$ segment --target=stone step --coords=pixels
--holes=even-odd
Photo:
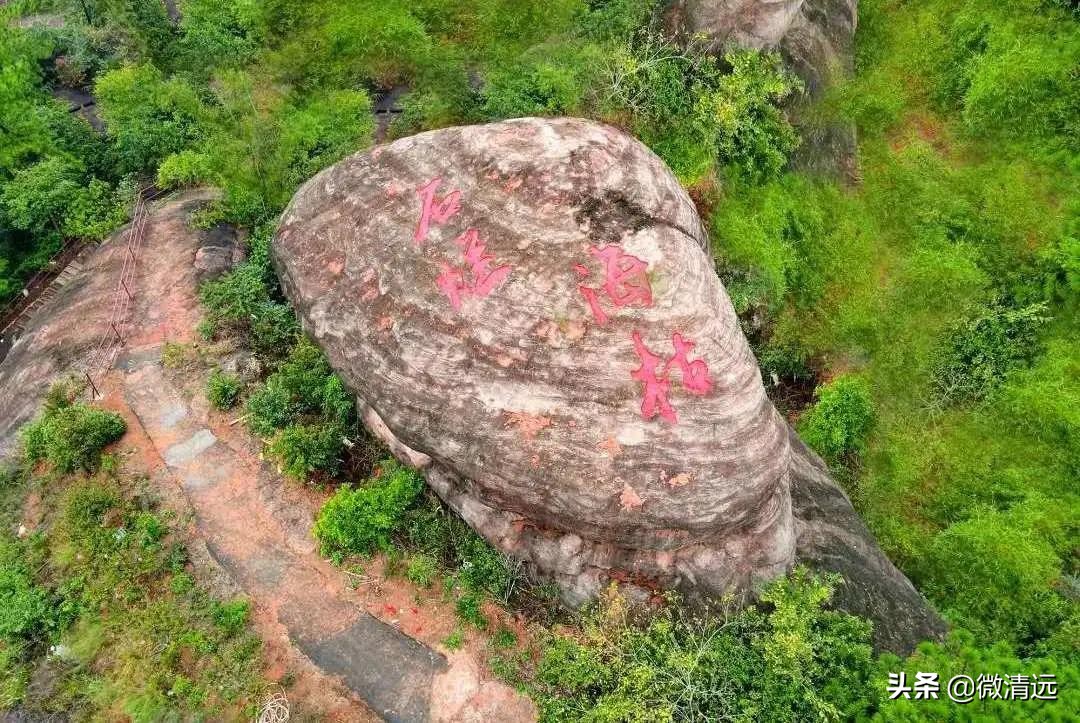
[[[124,398],[178,483],[194,513],[198,532],[214,560],[254,602],[274,610],[296,648],[328,675],[337,676],[372,709],[390,723],[422,723],[431,719],[431,690],[436,676],[448,668],[444,656],[346,600],[331,567],[314,553],[299,553],[288,544],[287,535],[259,492],[274,472],[255,458],[248,459],[219,440],[188,406],[182,394],[163,374],[159,353],[144,352],[122,356],[117,366],[124,372]]]

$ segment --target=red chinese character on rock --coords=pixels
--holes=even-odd
[[[441,199],[436,197],[436,192],[442,181],[442,178],[435,178],[416,189],[422,203],[421,215],[414,236],[414,240],[418,245],[425,240],[429,232],[431,223],[435,223],[439,225],[445,224],[450,218],[461,210],[460,202],[461,192],[455,189]]]
[[[657,376],[657,369],[661,359],[650,351],[643,343],[639,333],[635,331],[632,335],[635,350],[640,360],[640,367],[631,373],[632,378],[644,384],[644,396],[641,406],[642,416],[646,419],[652,419],[658,412],[662,418],[672,423],[677,423],[676,412],[671,406],[667,397],[670,386],[669,380]]]
[[[707,394],[712,388],[712,383],[706,363],[700,359],[689,361],[687,356],[696,344],[685,339],[676,331],[671,339],[676,353],[668,361],[664,368],[665,374],[669,374],[672,364],[677,365],[681,372],[681,380],[682,386],[692,393],[699,395]]]
[[[491,268],[494,257],[486,252],[484,241],[480,239],[478,229],[470,228],[454,241],[461,249],[472,280],[467,282],[465,267],[453,267],[446,263],[442,262],[442,273],[436,278],[436,284],[447,295],[454,310],[460,310],[463,297],[469,296],[485,297],[509,276],[511,268],[508,264]]]
[[[680,333],[674,332],[672,339],[675,353],[663,366],[662,372],[658,374],[661,358],[650,351],[643,342],[639,333],[634,330],[632,337],[635,351],[640,361],[640,366],[630,374],[633,379],[641,382],[644,386],[641,414],[647,421],[658,415],[670,423],[677,423],[677,415],[668,398],[671,384],[671,369],[674,364],[681,372],[681,386],[691,393],[697,395],[703,395],[712,391],[712,382],[706,362],[700,359],[691,360],[687,357],[694,346],[693,342],[684,339]]]
[[[646,307],[652,305],[651,287],[646,272],[648,263],[630,254],[625,253],[619,245],[606,245],[602,247],[592,247],[589,252],[603,265],[605,279],[600,289],[579,284],[578,289],[587,302],[596,322],[601,325],[605,324],[609,319],[600,302],[601,290],[617,309],[637,302]],[[585,278],[591,275],[589,269],[582,264],[577,264],[573,267],[577,273]]]

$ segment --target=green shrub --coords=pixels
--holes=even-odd
[[[452,651],[456,651],[462,647],[464,643],[464,633],[459,627],[449,634],[441,643],[448,649]]]
[[[90,717],[108,717],[119,710],[137,720],[233,719],[249,717],[262,694],[258,640],[248,628],[249,606],[245,601],[218,602],[183,571],[186,560],[185,550],[173,540],[165,516],[145,507],[149,498],[131,499],[125,483],[95,480],[77,482],[63,491],[52,484],[44,491],[42,503],[50,510],[47,536],[43,538],[43,576],[55,585],[56,642],[76,664],[55,667],[58,681],[43,694],[50,709],[69,710],[76,701]]]
[[[1005,514],[997,512],[981,512],[969,519],[953,524],[936,536],[926,554],[927,578],[925,589],[959,624],[977,634],[981,642],[1001,640],[1027,644],[1047,635],[1061,623],[1067,613],[1067,602],[1054,588],[1061,577],[1061,561],[1049,543]]]
[[[778,174],[799,139],[776,105],[798,88],[798,80],[784,71],[776,54],[741,51],[727,52],[722,62],[696,48],[681,50],[662,37],[646,31],[613,49],[608,65],[610,81],[608,104],[621,112],[633,113],[635,132],[661,157],[684,183],[692,184],[704,178],[716,164],[729,165],[739,176],[756,182]]]
[[[531,116],[579,115],[597,86],[602,57],[599,48],[591,45],[575,46],[564,43],[542,45],[532,49],[512,62],[493,70],[484,92],[483,112],[486,117],[494,120]]]
[[[299,414],[298,407],[285,385],[274,381],[272,376],[265,385],[251,393],[245,404],[245,410],[249,418],[247,423],[252,432],[265,436],[269,436],[289,425]]]
[[[406,578],[415,585],[425,588],[431,587],[439,572],[438,563],[432,556],[424,553],[421,553],[410,556],[406,572]]]
[[[203,153],[189,149],[172,154],[162,160],[157,169],[156,184],[161,188],[171,189],[197,185],[211,181],[214,177],[214,172],[211,166],[210,159]]]
[[[235,635],[242,631],[249,621],[251,607],[250,602],[244,599],[237,599],[232,601],[222,603],[215,601],[211,604],[212,615],[215,623],[228,635]]]
[[[737,613],[725,612],[696,618],[675,604],[668,604],[638,625],[625,600],[612,590],[602,597],[600,606],[585,617],[583,634],[574,637],[552,633],[545,639],[534,676],[526,676],[526,687],[537,701],[543,721],[676,720],[830,720],[858,718],[872,710],[876,694],[870,683],[873,667],[868,624],[845,614],[822,610],[835,582],[796,571],[791,578],[773,583],[764,593],[765,611],[752,607]]]
[[[49,409],[37,420],[28,425],[23,432],[23,441],[25,456],[29,462],[47,461],[58,471],[66,473],[80,469],[91,471],[98,465],[102,449],[107,445],[119,439],[126,432],[126,424],[120,415],[77,402],[71,402]]]
[[[463,593],[458,596],[455,603],[455,612],[460,619],[475,626],[480,629],[485,629],[488,625],[482,609],[484,598],[484,594],[467,588]]]
[[[217,2],[210,0],[186,0],[180,19],[180,36],[177,43],[179,62],[185,67],[203,70],[208,73],[217,67],[233,67],[247,62],[257,49],[258,31],[255,26],[254,11],[241,3]]]
[[[324,554],[338,556],[353,554],[368,555],[378,550],[387,550],[391,543],[391,537],[403,524],[405,512],[416,500],[424,488],[423,480],[417,473],[392,462],[384,462],[379,474],[362,486],[355,489],[347,485],[338,490],[321,508],[313,530]]]
[[[161,160],[194,144],[205,133],[200,120],[204,109],[194,89],[180,77],[166,78],[155,66],[148,65],[130,65],[110,71],[98,78],[94,92],[98,102],[98,108],[114,146],[119,172],[124,173],[154,169]]]
[[[218,369],[211,371],[207,384],[207,397],[211,405],[218,410],[229,410],[237,403],[243,386],[242,382],[238,377],[223,372]]]
[[[321,423],[319,424],[291,424],[276,434],[267,450],[270,455],[279,460],[285,473],[297,480],[306,480],[313,474],[318,472],[332,477],[336,474],[340,463],[339,457],[344,447],[344,430],[340,425],[333,423]]]
[[[277,361],[291,348],[299,328],[292,310],[278,299],[276,276],[270,261],[269,244],[272,228],[263,227],[256,230],[250,241],[250,252],[247,260],[226,274],[205,283],[200,287],[200,299],[207,313],[207,321],[212,328],[243,335],[260,357],[270,361]]]
[[[869,385],[863,377],[847,374],[839,377],[815,390],[816,404],[799,420],[798,430],[804,441],[831,464],[851,463],[864,453],[868,436],[874,424],[874,409]]]
[[[309,457],[329,460],[333,438],[338,440],[333,452],[334,458],[341,447],[341,438],[354,421],[354,402],[318,347],[305,338],[301,338],[278,369],[267,379],[265,385],[253,392],[248,398],[246,405],[249,427],[257,434],[268,436],[292,426],[296,427],[283,442],[283,449],[294,448],[299,455],[289,454],[290,458]]]
[[[402,544],[421,551],[436,560],[442,568],[451,572],[450,582],[465,592],[490,597],[505,606],[520,581],[520,567],[513,564],[510,558],[497,550],[455,513],[444,506],[437,496],[429,492],[407,511],[402,526]]]
[[[492,643],[495,648],[501,650],[505,650],[514,647],[517,643],[517,637],[513,630],[502,626],[500,629],[496,631],[492,639]]]
[[[17,645],[21,640],[35,641],[45,636],[56,624],[54,605],[47,590],[36,584],[22,544],[9,540],[0,540],[0,641],[0,648]]]
[[[883,681],[888,672],[905,672],[908,685],[916,679],[916,673],[930,671],[937,673],[942,684],[942,694],[937,698],[916,699],[900,697],[894,700],[881,700],[876,720],[888,722],[985,720],[990,721],[1062,721],[1075,719],[1075,710],[1080,709],[1080,663],[1074,660],[1018,656],[1008,644],[1001,642],[990,645],[979,645],[971,633],[957,628],[941,643],[923,643],[906,661],[898,661],[892,656],[885,656],[880,667],[880,676]],[[1029,680],[1041,675],[1053,675],[1057,683],[1057,701],[1025,699],[1019,696],[1010,699],[1006,693],[1009,685],[1003,685],[1001,698],[986,697],[967,705],[958,705],[945,694],[945,685],[954,675],[964,675],[977,682],[981,678],[1028,676]]]
[[[1041,352],[1038,336],[1039,327],[1047,322],[1046,304],[1041,302],[1020,308],[995,307],[953,329],[949,340],[938,353],[932,379],[935,394],[944,404],[986,399],[1003,383],[1010,372],[1031,362]]]

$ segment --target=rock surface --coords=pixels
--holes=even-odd
[[[901,651],[940,629],[940,623],[908,581],[884,558],[842,494],[808,457],[765,395],[760,373],[706,248],[708,242],[692,203],[662,162],[641,144],[615,129],[582,120],[521,120],[423,133],[346,159],[305,183],[286,210],[273,246],[275,264],[306,328],[355,392],[365,421],[402,459],[424,471],[430,485],[487,539],[557,581],[569,603],[582,603],[614,579],[643,594],[670,586],[704,597],[729,592],[745,595],[805,558],[832,570],[837,544],[853,547],[845,569],[852,581],[864,577],[904,609],[883,622],[882,643]],[[794,480],[800,503],[812,518],[798,519],[792,511]],[[867,587],[849,583],[855,599]],[[862,606],[878,617],[876,602]]]
[[[72,375],[81,380],[87,371],[98,381],[105,370],[89,363],[97,356],[103,336],[108,336],[121,272],[128,254],[126,228],[113,234],[99,246],[86,249],[77,259],[84,268],[37,312],[9,353],[0,363],[0,461],[8,459],[17,451],[19,429],[39,413],[43,398],[53,383]],[[199,190],[185,192],[153,204],[153,212],[145,232],[147,237],[172,235],[187,238],[186,223],[190,212],[218,194]],[[170,270],[170,283],[179,284],[197,273],[193,263],[196,250],[180,244],[147,246],[141,264],[158,264]],[[136,304],[149,306],[143,316],[169,316],[181,313],[157,305],[158,291],[138,297]],[[198,309],[189,312],[197,316]]]
[[[817,95],[833,73],[850,70],[852,59],[852,43],[857,20],[857,0],[674,0],[666,11],[667,24],[674,31],[685,36],[703,35],[714,51],[730,46],[761,50],[779,50],[789,65],[805,82],[811,95]]]

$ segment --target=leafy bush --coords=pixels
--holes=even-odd
[[[582,636],[551,634],[544,640],[535,675],[526,675],[526,687],[538,702],[543,721],[673,720],[829,720],[857,718],[872,710],[876,693],[870,683],[874,669],[867,622],[821,608],[831,595],[834,580],[812,576],[801,570],[770,585],[763,596],[766,609],[749,608],[736,613],[726,609],[703,617],[693,617],[676,604],[669,604],[637,625],[635,613],[613,587],[584,619]]]
[[[839,377],[815,390],[816,404],[799,420],[798,431],[805,441],[826,460],[833,464],[848,462],[858,458],[865,450],[867,438],[874,424],[874,407],[868,384],[864,377],[848,374]]]
[[[484,90],[483,114],[489,119],[500,119],[532,116],[580,115],[599,83],[600,54],[598,48],[592,45],[576,46],[561,43],[553,46],[538,46],[504,67],[494,69]]]
[[[1021,657],[1005,642],[987,646],[979,645],[970,632],[957,628],[941,643],[924,643],[905,661],[898,661],[892,656],[885,656],[880,666],[882,680],[887,672],[905,672],[908,684],[915,680],[916,673],[930,671],[938,673],[944,694],[944,684],[956,675],[964,675],[976,681],[985,676],[991,679],[995,677],[1028,676],[1029,680],[1041,675],[1053,675],[1057,683],[1057,702],[1008,697],[1005,693],[999,698],[986,697],[968,705],[958,705],[943,694],[936,699],[898,698],[894,700],[882,700],[875,720],[888,722],[922,720],[945,721],[959,721],[977,718],[996,721],[1033,721],[1071,720],[1080,705],[1080,665],[1075,661],[1057,660],[1045,657]]]
[[[414,503],[424,488],[423,480],[417,473],[392,462],[384,462],[379,475],[355,489],[347,485],[338,490],[321,508],[313,530],[324,554],[340,557],[351,554],[369,555],[378,550],[389,549],[392,535],[403,525],[406,510]]]
[[[418,550],[436,560],[443,569],[449,572],[451,586],[457,588],[460,593],[477,598],[463,606],[478,608],[483,597],[490,597],[504,605],[508,603],[520,580],[520,568],[513,565],[508,557],[494,548],[455,513],[447,509],[434,493],[427,493],[407,512],[401,531],[401,541],[404,546]]]
[[[445,647],[451,651],[455,651],[461,648],[464,643],[464,632],[460,629],[455,629],[441,642]]]
[[[933,384],[936,395],[944,404],[986,399],[1003,383],[1010,371],[1028,363],[1039,354],[1038,329],[1047,322],[1045,303],[1036,303],[1022,308],[994,307],[975,318],[953,329],[950,339],[940,352],[933,370]]]
[[[336,475],[340,463],[339,456],[343,448],[344,429],[341,425],[334,423],[323,423],[319,424],[290,424],[275,435],[268,448],[268,453],[279,460],[285,473],[297,480],[305,480],[317,472],[330,476]]]
[[[3,642],[0,647],[17,645],[22,640],[34,641],[46,635],[56,624],[54,607],[48,591],[35,583],[28,559],[22,544],[6,539],[0,541],[0,638]]]
[[[201,69],[208,74],[213,68],[238,66],[251,59],[256,50],[259,32],[255,26],[254,11],[240,3],[209,0],[186,0],[180,19],[180,35],[177,45],[180,62],[186,67]]]
[[[223,372],[216,368],[210,374],[207,385],[207,397],[211,405],[218,410],[224,410],[231,409],[239,399],[243,384],[238,377]]]
[[[310,424],[310,428],[293,430],[281,443],[280,451],[293,450],[289,457],[296,460],[330,459],[336,457],[343,444],[341,440],[353,421],[353,401],[319,349],[306,338],[301,338],[292,349],[284,362],[266,381],[265,385],[250,395],[246,405],[249,427],[257,434],[270,436],[281,430],[295,425]]]
[[[757,182],[779,173],[799,139],[775,105],[798,88],[798,81],[782,69],[777,55],[745,51],[731,51],[722,59],[725,66],[699,49],[680,50],[657,34],[645,33],[616,48],[609,63],[610,105],[633,114],[635,132],[663,158],[682,181],[691,184],[705,177],[717,163],[732,165],[738,175]]]
[[[934,538],[925,563],[933,573],[926,582],[927,592],[983,642],[999,640],[1028,644],[1049,634],[1062,622],[1067,613],[1067,602],[1054,588],[1061,579],[1061,561],[1050,544],[1005,514],[997,512],[981,512],[968,519],[950,526]]]
[[[24,453],[29,462],[48,461],[56,470],[67,473],[80,469],[91,471],[97,466],[103,448],[121,437],[126,432],[126,424],[120,415],[84,404],[65,400],[48,410],[37,420],[28,425],[23,432]]]
[[[156,174],[156,182],[159,187],[170,189],[197,185],[211,181],[214,177],[210,159],[206,154],[190,149],[186,149],[167,156],[158,166]]]
[[[214,601],[211,608],[214,622],[229,635],[234,635],[242,631],[249,621],[251,607],[250,602],[243,598],[223,603]]]
[[[106,73],[97,80],[94,92],[100,112],[114,147],[119,171],[123,173],[155,169],[164,158],[192,146],[201,138],[204,132],[200,119],[204,112],[199,97],[190,85],[178,77],[167,78],[153,65],[129,65]]]
[[[414,584],[420,587],[426,588],[430,587],[436,578],[439,571],[438,562],[430,555],[424,553],[421,553],[410,556],[406,571],[406,578]]]
[[[271,265],[269,247],[272,228],[261,227],[251,236],[249,257],[246,261],[227,273],[200,286],[200,299],[207,313],[207,321],[216,330],[225,330],[247,337],[255,351],[267,360],[278,360],[290,347],[299,330],[295,317],[289,307],[278,299],[276,276]]]

